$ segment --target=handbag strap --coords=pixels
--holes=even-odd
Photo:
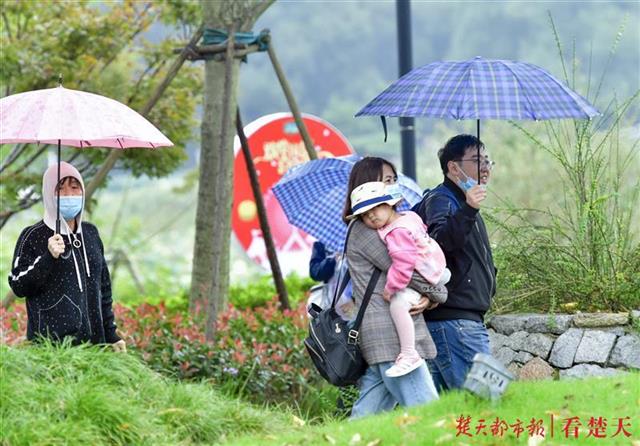
[[[334,290],[334,296],[333,296],[331,308],[335,308],[335,306],[339,298],[343,293],[347,286],[350,279],[350,273],[347,267],[346,273],[340,282],[340,274],[342,270],[342,262],[346,261],[346,250],[348,239],[352,229],[353,225],[353,220],[348,226],[347,232],[344,243],[341,261],[341,265],[336,265],[337,268],[339,268],[338,273],[338,279],[337,283],[340,286],[336,286]]]
[[[362,304],[361,304],[355,320],[353,323],[348,335],[348,341],[355,344],[358,340],[360,326],[362,322],[365,312],[382,271],[375,267],[364,294]],[[340,282],[340,286],[336,287],[333,298],[331,308],[334,309],[339,296],[341,296],[350,279],[350,272],[348,269]],[[343,250],[342,262],[346,259],[346,251],[348,239],[355,221],[353,221],[349,224]]]
[[[359,310],[356,318],[354,322],[351,331],[356,331],[356,337],[364,316],[364,313],[369,303],[372,294],[377,284],[379,277],[381,273],[380,269],[375,268],[364,294],[362,303]]]
[[[381,270],[376,267],[373,272],[366,289],[356,318],[349,331],[347,341],[352,344],[357,344],[359,336],[359,329],[363,319],[365,312],[378,281],[381,273]],[[352,221],[349,225],[347,235],[345,241],[343,253],[343,258],[346,258],[346,252],[347,242],[355,221]],[[341,295],[350,277],[349,271],[348,270],[340,286],[340,294],[337,296]],[[335,296],[334,298],[334,306],[335,304]]]
[[[347,269],[345,274],[339,286],[336,287],[337,294],[334,294],[334,297],[332,303],[331,308],[334,308],[336,304],[338,299],[344,292],[350,280],[350,273],[348,269]]]

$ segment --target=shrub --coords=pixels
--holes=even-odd
[[[144,293],[136,286],[135,282],[122,275],[125,280],[117,280],[117,295],[120,301],[128,306],[137,306],[144,302],[153,305],[163,304],[172,311],[187,311],[189,306],[188,290],[175,285],[175,273],[165,266],[161,265],[156,265],[152,276],[145,275]],[[229,295],[229,301],[235,308],[251,308],[263,306],[277,296],[271,275],[264,275],[259,277],[254,281],[247,284],[238,284],[230,286]],[[293,273],[285,278],[285,285],[289,294],[289,301],[292,307],[296,305],[307,297],[307,292],[315,283],[311,278],[301,277]]]
[[[623,125],[634,121],[628,116],[637,106],[640,90],[630,98],[619,104],[613,99],[603,115],[591,120],[545,121],[546,137],[540,137],[513,123],[536,149],[542,149],[557,161],[562,182],[556,193],[557,200],[545,210],[520,209],[508,204],[488,219],[501,229],[502,240],[496,250],[496,261],[500,271],[501,294],[496,299],[496,311],[531,310],[554,311],[562,305],[572,303],[576,309],[591,311],[621,311],[640,307],[640,276],[638,269],[640,250],[632,225],[640,192],[640,184],[636,162],[640,140],[636,134],[624,135]],[[598,86],[592,90],[592,102],[597,101],[602,83],[601,78]],[[564,56],[556,33],[560,56],[564,66]],[[574,84],[565,71],[565,81],[575,89]],[[620,33],[611,50],[613,56]],[[570,77],[575,80],[575,71]]]
[[[18,345],[26,339],[27,317],[25,303],[15,303],[8,309],[0,306],[0,344],[7,345]]]
[[[180,312],[168,312],[164,305],[155,306],[144,304],[132,309],[116,305],[116,318],[121,324],[121,331],[127,334],[127,342],[154,370],[183,379],[206,379],[228,394],[258,403],[283,403],[296,406],[306,416],[322,415],[334,409],[334,392],[325,395],[321,381],[303,347],[303,340],[306,335],[307,319],[305,307],[302,302],[293,310],[280,311],[275,298],[262,307],[239,309],[231,305],[219,315],[216,332],[216,341],[212,343],[206,341],[199,320]]]

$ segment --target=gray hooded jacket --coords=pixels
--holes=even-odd
[[[31,341],[39,335],[57,340],[72,336],[74,343],[89,342],[96,344],[113,343],[121,340],[116,333],[112,304],[110,276],[104,256],[104,249],[96,226],[82,221],[83,210],[76,218],[77,226],[75,233],[71,232],[65,221],[61,221],[61,234],[65,242],[65,252],[56,259],[48,251],[48,239],[55,233],[56,217],[56,203],[55,190],[57,179],[57,164],[48,168],[43,177],[44,219],[38,223],[23,230],[16,244],[11,272],[8,279],[11,288],[17,296],[26,298],[28,320],[27,337]],[[84,191],[84,184],[80,173],[70,164],[62,161],[60,178],[72,176],[80,182]]]

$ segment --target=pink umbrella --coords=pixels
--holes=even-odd
[[[145,118],[124,104],[109,98],[95,94],[59,87],[16,94],[0,99],[0,144],[15,143],[41,143],[58,145],[58,163],[60,159],[60,149],[62,145],[84,148],[90,147],[129,148],[135,147],[154,148],[165,146],[173,146],[173,143]],[[59,232],[59,210],[58,210],[57,232]],[[58,164],[58,183],[60,174],[60,169]]]

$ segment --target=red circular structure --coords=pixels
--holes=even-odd
[[[313,239],[303,231],[289,224],[287,218],[270,188],[292,167],[308,160],[308,156],[294,120],[290,113],[277,113],[262,117],[249,124],[244,128],[257,172],[271,230],[283,273],[288,273],[295,270],[302,274],[306,274]],[[237,239],[252,260],[265,268],[269,267],[256,209],[255,202],[239,141],[237,136],[234,143],[235,158],[234,163],[234,190],[232,212],[232,229]],[[325,121],[312,115],[304,114],[303,119],[319,158],[348,155],[354,152],[346,138],[336,129]]]

